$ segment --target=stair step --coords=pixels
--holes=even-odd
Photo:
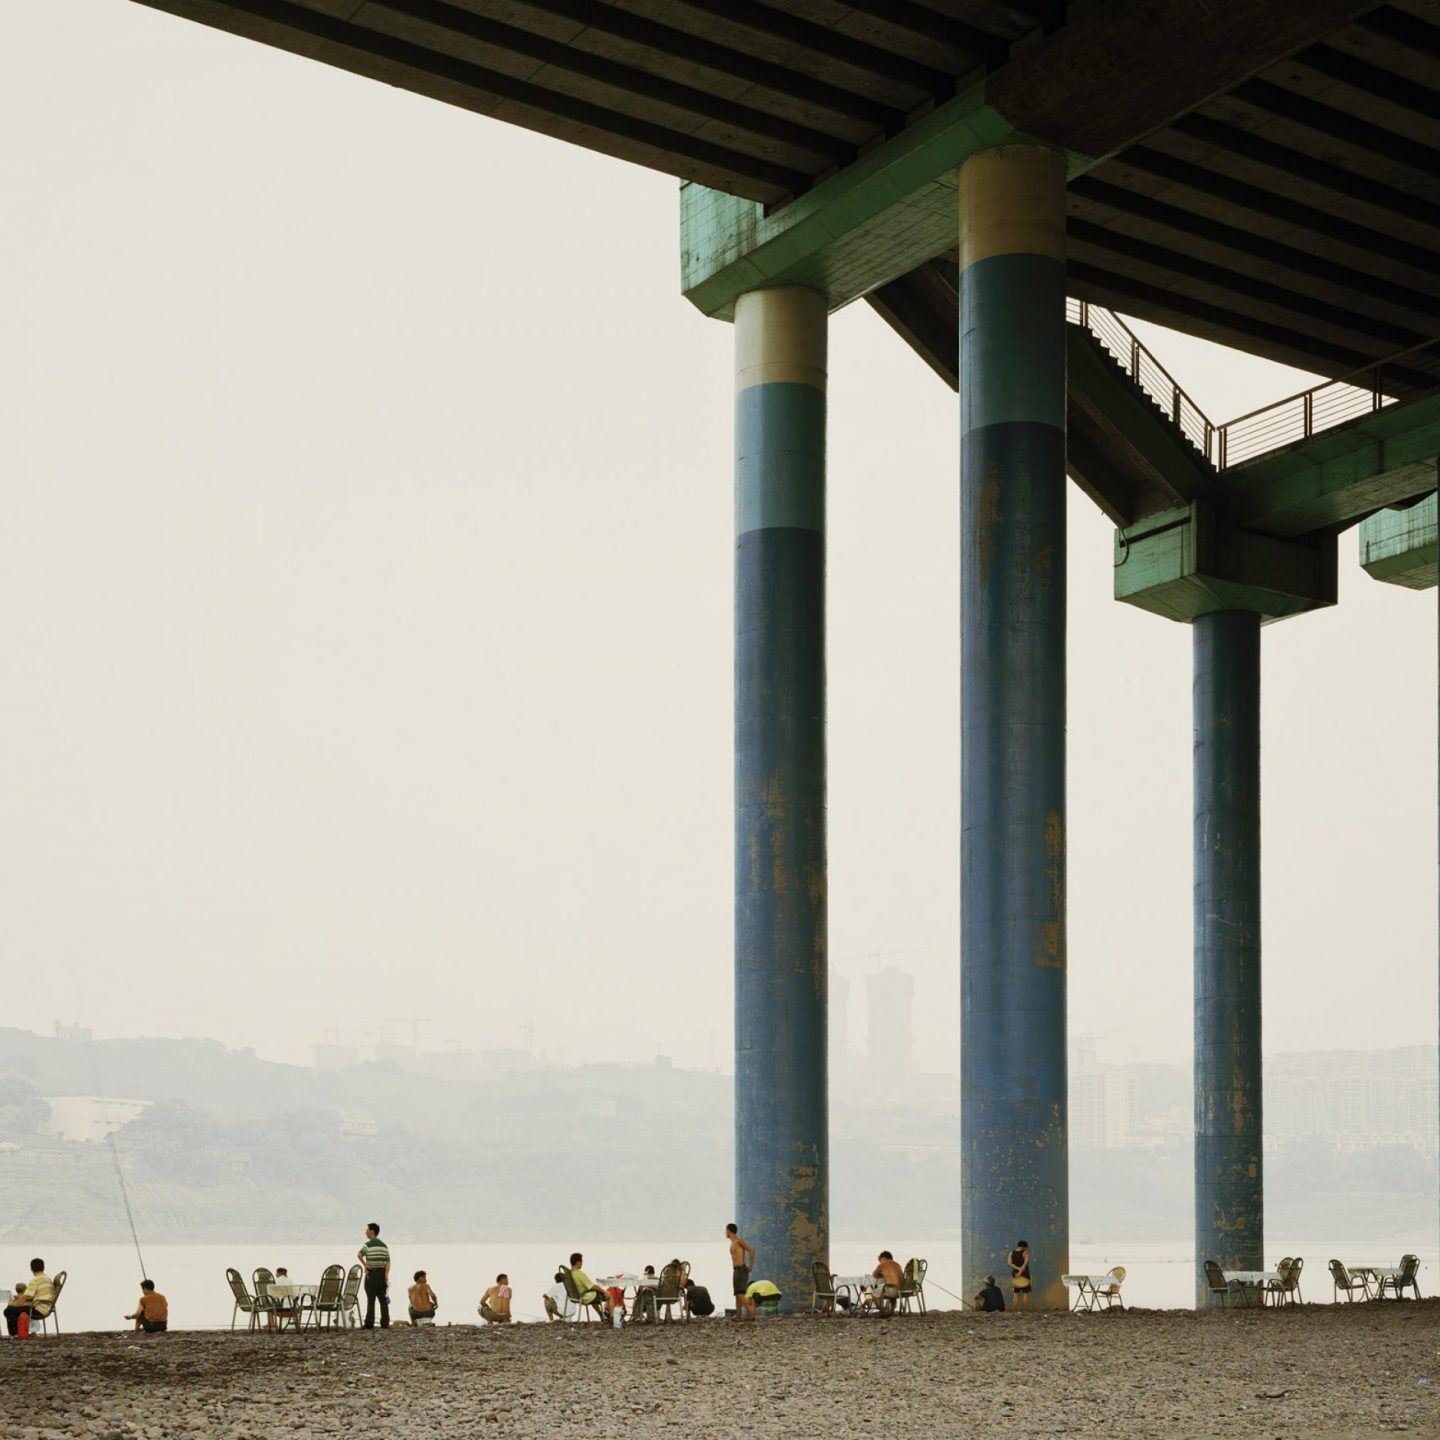
[[[1086,326],[1076,326],[1086,334],[1090,343],[1132,392],[1145,401],[1157,417],[1177,437],[1209,463],[1208,458],[1200,446],[1195,443],[1176,419],[1169,408],[1154,397],[1144,385],[1137,381],[1126,366],[1100,337]]]

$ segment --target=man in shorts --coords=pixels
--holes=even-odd
[[[482,1296],[478,1307],[479,1313],[488,1324],[506,1324],[511,1322],[511,1303],[512,1293],[507,1274],[501,1273],[496,1276],[495,1284],[488,1288]]]
[[[747,1293],[750,1286],[750,1272],[755,1260],[755,1249],[738,1234],[738,1224],[731,1223],[726,1226],[726,1236],[729,1246],[733,1277],[733,1293],[735,1297],[735,1319],[756,1318],[755,1301]]]

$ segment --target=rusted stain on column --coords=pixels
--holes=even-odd
[[[986,1273],[1007,1274],[1005,1255],[1020,1237],[1033,1247],[1034,1304],[1059,1307],[1066,1303],[1061,1277],[1068,1265],[1068,1173],[1065,993],[1065,504],[1064,159],[1035,147],[1007,146],[971,158],[960,172],[961,227],[962,1119],[962,1261],[967,1295]]]
[[[828,1204],[824,506],[826,312],[823,297],[804,289],[779,289],[742,296],[736,312],[735,799],[735,1177],[737,1222],[757,1251],[756,1276],[778,1284],[787,1308],[808,1303],[813,1261],[828,1261]]]

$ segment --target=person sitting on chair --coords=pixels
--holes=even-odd
[[[636,1322],[650,1323],[658,1320],[658,1308],[656,1293],[659,1283],[654,1265],[646,1265],[639,1283],[636,1287],[631,1315]]]
[[[872,1273],[872,1278],[878,1282],[866,1299],[866,1306],[873,1305],[881,1316],[894,1315],[904,1276],[901,1268],[888,1250],[882,1250],[879,1255],[877,1265]]]
[[[31,1279],[27,1286],[17,1286],[16,1293],[4,1310],[4,1316],[8,1332],[12,1336],[18,1335],[19,1315],[27,1310],[33,1318],[36,1306],[47,1306],[54,1298],[54,1284],[46,1273],[44,1259],[36,1258],[30,1261]]]
[[[606,1321],[610,1320],[610,1298],[605,1290],[598,1287],[582,1269],[583,1255],[577,1251],[570,1256],[570,1270],[580,1305],[594,1307]]]
[[[297,1307],[297,1301],[291,1298],[275,1296],[274,1301],[274,1308],[267,1313],[267,1327],[271,1330],[275,1329],[278,1315],[281,1325],[295,1318]],[[290,1285],[287,1267],[279,1266],[274,1271],[274,1285]]]
[[[414,1282],[408,1291],[409,1315],[412,1324],[422,1320],[433,1322],[438,1306],[438,1298],[428,1283],[426,1272],[421,1270],[414,1273]]]

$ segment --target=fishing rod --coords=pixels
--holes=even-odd
[[[112,1159],[119,1190],[140,1268],[143,1282],[149,1278],[141,1249],[126,1181],[114,1136],[114,1130],[107,1132],[106,1140]],[[107,1098],[101,1078],[97,1053],[92,1039],[89,1043],[91,1064],[97,1094],[101,1098]]]
[[[124,1208],[141,1272],[142,1280],[148,1280],[148,1274],[141,1249],[128,1191],[113,1133],[106,1137],[112,1158]]]

